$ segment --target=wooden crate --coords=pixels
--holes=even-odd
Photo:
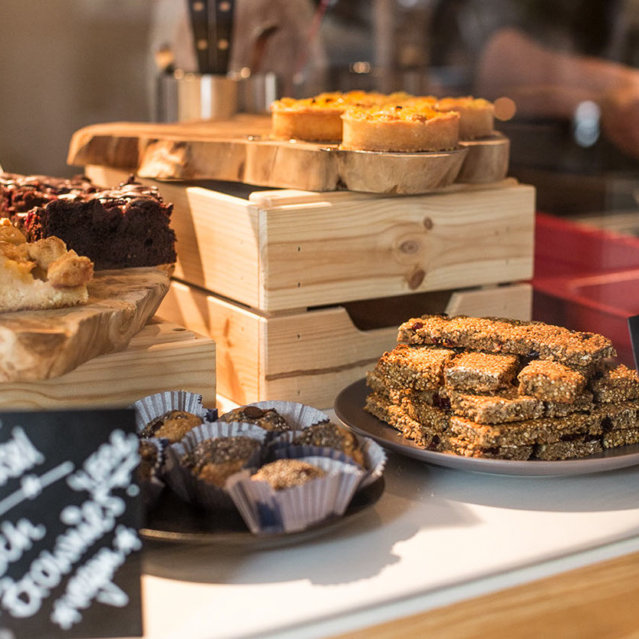
[[[132,338],[126,350],[95,357],[60,377],[37,382],[0,383],[0,410],[48,410],[74,408],[126,407],[141,397],[161,391],[182,389],[202,394],[205,406],[214,407],[216,399],[216,354],[213,340],[174,324],[153,320]]]
[[[401,196],[375,195],[351,192],[263,191],[240,185],[229,185],[226,194],[218,182],[213,189],[168,182],[143,181],[157,185],[165,198],[175,204],[172,225],[177,232],[178,261],[175,277],[265,313],[430,291],[449,290],[527,280],[533,275],[534,188],[508,179],[491,185],[453,185],[436,194]],[[85,172],[98,184],[113,185],[127,176],[123,171],[90,165]]]
[[[336,395],[343,387],[364,376],[381,354],[396,343],[397,327],[404,319],[429,312],[447,312],[451,314],[492,315],[531,319],[531,287],[526,283],[475,289],[416,294],[384,299],[374,299],[331,307],[264,314],[184,283],[174,282],[158,311],[159,316],[200,333],[209,334],[217,344],[217,392],[239,404],[270,399],[298,401],[326,409],[332,407]]]

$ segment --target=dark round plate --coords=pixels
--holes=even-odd
[[[365,399],[368,392],[364,379],[360,379],[342,390],[337,397],[335,404],[335,412],[338,418],[357,433],[374,439],[381,445],[397,453],[429,463],[462,470],[495,474],[527,476],[547,476],[574,475],[601,472],[627,467],[639,464],[639,445],[633,445],[607,450],[602,453],[583,458],[561,461],[519,461],[483,458],[472,458],[425,450],[403,437],[393,428],[364,410]]]
[[[370,508],[378,501],[384,490],[384,478],[380,478],[357,492],[343,516],[326,520],[299,532],[256,535],[251,533],[238,512],[233,510],[206,511],[195,507],[181,500],[169,489],[165,489],[156,505],[147,515],[146,525],[139,531],[142,537],[151,540],[181,543],[216,543],[258,549],[291,545],[326,534],[351,522]]]

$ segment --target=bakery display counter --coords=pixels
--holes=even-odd
[[[455,630],[469,630],[468,636],[480,636],[503,600],[512,606],[513,619],[526,619],[539,603],[533,598],[498,591],[639,550],[639,510],[636,497],[637,467],[584,475],[542,478],[471,473],[438,467],[390,453],[385,473],[386,489],[377,503],[356,519],[321,536],[272,549],[219,543],[191,544],[145,543],[143,584],[146,631],[148,639],[234,637],[330,637],[389,621],[393,626],[361,631],[361,636],[395,636],[400,627],[404,636],[415,636],[411,620],[398,621],[407,615],[424,612],[423,623],[431,619],[425,611],[434,610],[435,620],[448,613],[448,636],[457,636]],[[623,595],[604,577],[607,588],[588,593],[594,607]],[[561,598],[545,598],[543,610],[558,614],[571,610],[571,598],[562,591]],[[605,573],[612,580],[630,575],[637,561],[630,556]],[[475,606],[473,598],[492,592],[485,609]],[[580,636],[608,636],[601,625],[596,635],[585,628]],[[510,624],[508,636],[531,636],[521,632]],[[449,609],[442,606],[467,601]],[[472,619],[463,614],[464,610],[472,611]]]

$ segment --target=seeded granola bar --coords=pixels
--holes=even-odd
[[[451,361],[455,354],[453,350],[420,346],[413,347],[404,344],[400,344],[390,351],[385,352],[378,361],[375,370],[377,376],[383,378],[388,387],[397,389],[412,388],[418,390],[435,390],[443,384],[443,373],[445,365]]]
[[[493,391],[509,385],[517,372],[519,361],[516,356],[483,353],[470,351],[458,354],[445,368],[444,374],[445,384],[455,390],[462,391],[469,391],[477,393]]]
[[[604,433],[602,440],[603,447],[607,449],[633,444],[639,443],[639,428],[628,428],[626,429],[619,429]]]
[[[451,437],[445,437],[439,442],[438,449],[441,452],[446,452],[465,457],[484,458],[493,458],[522,461],[528,460],[531,456],[534,450],[533,446],[496,446],[484,448],[476,446],[462,439]]]
[[[599,435],[602,431],[600,419],[595,415],[576,413],[562,418],[542,418],[496,425],[482,424],[463,418],[455,416],[451,416],[449,429],[451,434],[467,441],[479,447],[489,447],[509,445],[516,446],[558,442],[567,435],[584,434]]]
[[[617,355],[609,339],[594,333],[572,331],[568,329],[539,322],[528,322],[499,318],[478,318],[463,316],[450,317],[439,315],[425,315],[421,317],[410,319],[401,325],[398,332],[398,342],[417,345],[434,345],[449,348],[465,348],[489,352],[517,355],[535,359],[551,359],[573,366],[588,366],[602,359]]]
[[[589,412],[594,409],[593,396],[592,392],[584,391],[576,397],[574,402],[570,403],[556,402],[543,402],[544,406],[544,415],[548,417],[564,417],[570,414],[578,412]]]
[[[639,398],[639,376],[636,370],[629,368],[623,364],[619,364],[614,368],[603,372],[601,376],[592,380],[591,386],[596,402],[607,403],[622,402]]]
[[[533,360],[519,372],[517,378],[519,382],[519,394],[532,396],[544,401],[554,402],[573,403],[577,397],[585,388],[586,380],[584,376],[560,363],[548,360]]]
[[[515,389],[509,389],[498,394],[492,395],[477,395],[452,391],[447,392],[452,412],[457,416],[464,417],[476,422],[486,424],[495,424],[540,418],[544,411],[544,404],[539,400],[530,396],[519,395]]]
[[[584,457],[599,453],[603,450],[601,439],[586,435],[563,441],[537,445],[534,449],[533,457],[538,460],[553,461]]]

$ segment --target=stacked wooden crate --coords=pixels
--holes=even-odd
[[[184,181],[185,175],[179,174],[180,182],[139,178],[157,185],[165,198],[174,203],[173,223],[178,239],[178,260],[171,289],[157,313],[164,319],[212,336],[217,345],[217,393],[239,403],[270,399],[301,401],[322,408],[330,407],[340,389],[364,375],[381,353],[395,343],[397,326],[408,317],[429,312],[439,312],[505,316],[528,319],[531,313],[531,287],[523,282],[533,275],[534,189],[508,178],[488,183],[455,183],[426,194],[401,195],[347,191],[267,190],[238,183]],[[96,153],[83,163],[87,174],[99,184],[113,184],[126,177],[128,168],[115,161],[95,161]],[[153,170],[139,170],[137,174],[167,177],[155,164]]]

